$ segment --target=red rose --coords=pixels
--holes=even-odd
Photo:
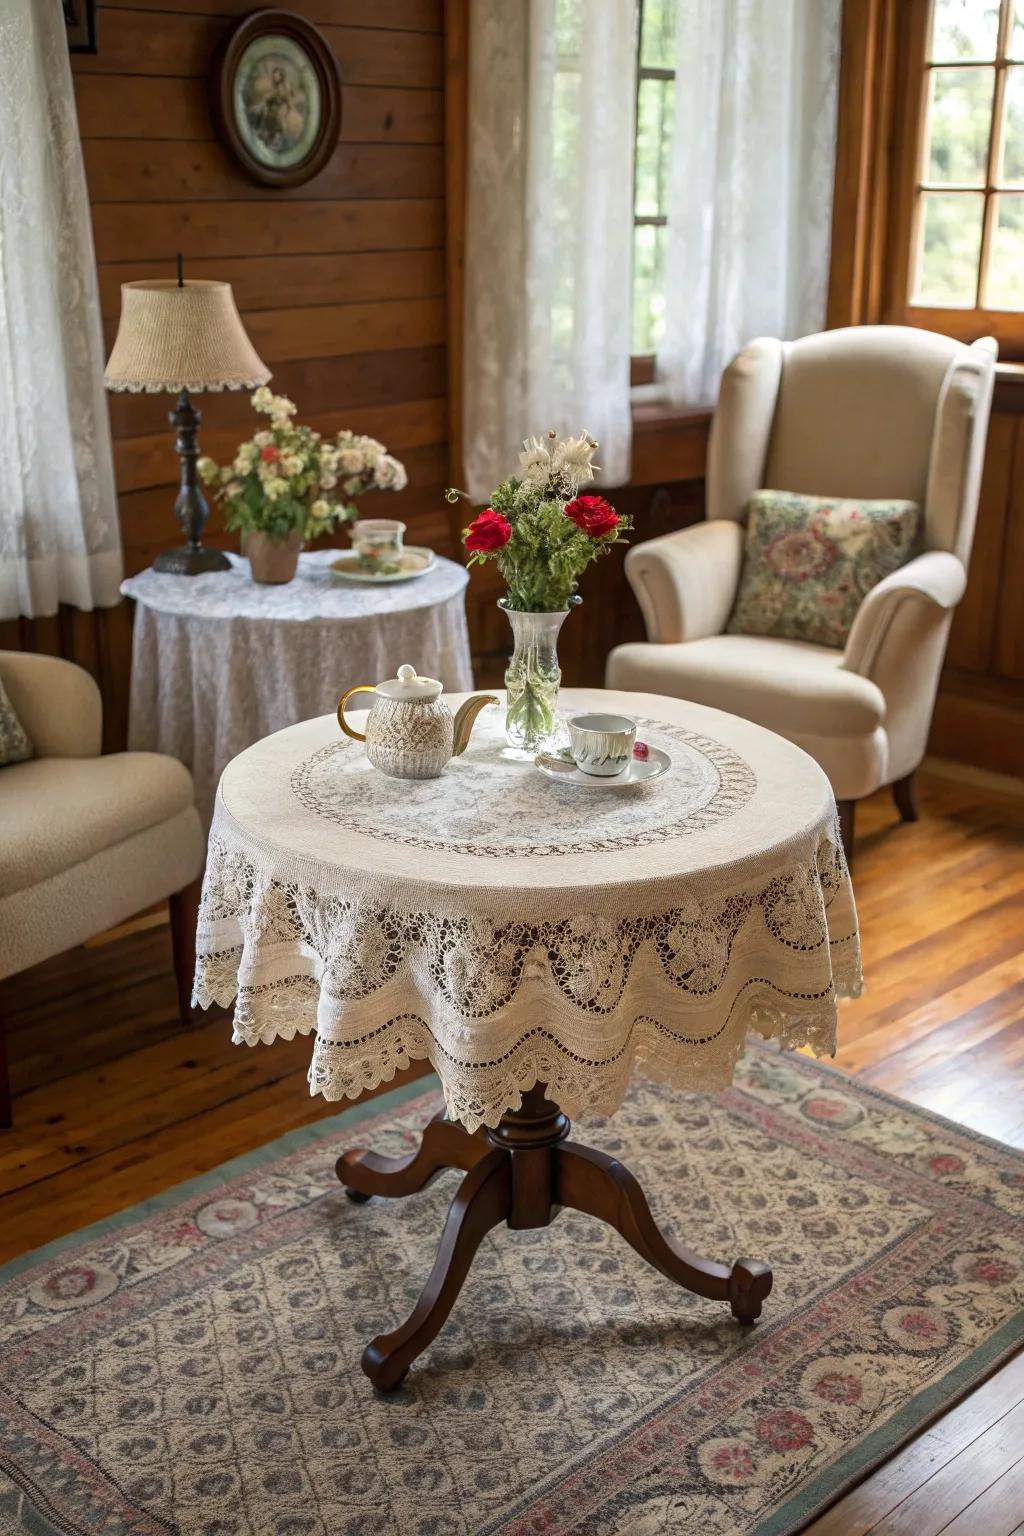
[[[511,525],[505,517],[491,508],[487,508],[479,515],[464,532],[465,549],[471,552],[493,553],[501,549],[508,543],[512,533]]]
[[[564,514],[593,539],[603,538],[614,531],[619,522],[618,515],[603,497],[586,495],[577,497],[566,505]]]
[[[261,459],[266,462],[274,462],[279,456],[279,451],[277,447],[273,445],[267,445],[262,448],[260,455]]]

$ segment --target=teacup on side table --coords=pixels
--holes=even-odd
[[[598,777],[613,777],[622,773],[630,764],[637,733],[636,721],[624,716],[600,713],[574,715],[567,722],[571,755],[580,771]]]

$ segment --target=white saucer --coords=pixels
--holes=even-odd
[[[661,776],[671,768],[671,760],[667,753],[653,746],[649,746],[647,760],[632,758],[629,764],[620,774],[613,776],[598,776],[585,773],[578,769],[567,750],[562,754],[542,753],[534,758],[535,766],[548,777],[563,782],[595,789],[615,789],[650,781]]]
[[[399,569],[383,572],[377,572],[361,569],[357,563],[359,558],[355,550],[344,551],[329,566],[333,578],[340,581],[368,584],[387,584],[412,580],[427,573],[434,565],[436,556],[432,550],[418,546],[405,546],[398,560]]]

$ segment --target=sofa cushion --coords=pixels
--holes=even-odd
[[[745,553],[736,602],[726,630],[731,634],[770,636],[842,648],[866,592],[916,554],[920,521],[919,507],[911,501],[875,501],[832,499],[762,489],[753,495],[749,504]]]
[[[31,758],[33,750],[32,745],[0,679],[0,767],[21,762]]]
[[[12,765],[0,774],[0,895],[8,895],[27,888],[178,814],[193,804],[192,780],[186,768],[174,758],[148,752],[125,752],[85,759],[44,758]]]
[[[737,714],[787,736],[853,737],[871,735],[885,720],[885,699],[875,682],[842,667],[842,653],[823,647],[772,638],[727,635],[671,644],[631,643],[616,648],[611,654],[607,682],[610,687],[666,694]]]

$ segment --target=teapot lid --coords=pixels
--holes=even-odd
[[[418,675],[415,668],[407,663],[399,667],[397,677],[383,681],[377,685],[376,691],[385,697],[396,700],[413,701],[424,701],[437,698],[443,692],[443,684],[438,680]]]

